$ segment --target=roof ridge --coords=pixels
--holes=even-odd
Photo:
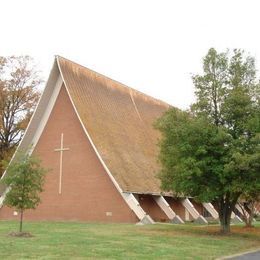
[[[159,99],[153,97],[149,95],[131,87],[130,87],[123,83],[113,79],[107,76],[88,68],[89,67],[87,67],[76,62],[59,55],[54,55],[58,62],[60,58],[61,59],[62,59],[77,66],[94,74],[102,79],[104,79],[114,83],[118,86],[124,90],[123,88],[129,90],[129,95],[132,91],[132,94],[137,94],[149,100],[160,104],[161,105],[168,107],[172,106],[166,102]]]

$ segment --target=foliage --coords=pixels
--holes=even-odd
[[[162,166],[160,177],[162,181],[162,187],[167,190],[171,190],[185,196],[191,196],[200,201],[215,201],[218,205],[220,218],[223,232],[229,232],[230,216],[239,197],[246,193],[253,191],[259,194],[260,190],[260,120],[259,83],[256,79],[256,72],[254,58],[245,55],[242,50],[234,50],[230,57],[228,52],[218,54],[215,49],[210,49],[203,61],[204,74],[192,76],[196,91],[197,102],[191,106],[191,110],[185,112],[172,108],[159,119],[156,126],[162,133],[162,139],[160,143],[160,159]]]
[[[37,89],[41,81],[34,65],[31,57],[27,56],[19,56],[1,57],[0,55],[0,161],[10,159],[17,145],[20,141],[27,126],[34,109],[39,98],[39,93]],[[3,171],[2,164],[0,167],[0,177]]]
[[[2,180],[4,184],[9,188],[4,201],[4,204],[8,206],[13,207],[20,212],[21,216],[20,223],[20,233],[22,230],[23,212],[28,209],[35,209],[40,202],[40,198],[39,193],[43,191],[43,187],[46,170],[42,168],[38,159],[34,157],[27,155],[19,155],[17,159],[8,166],[6,174]]]

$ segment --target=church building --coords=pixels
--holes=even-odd
[[[218,215],[212,204],[208,203],[198,204],[190,198],[177,198],[173,194],[163,192],[160,187],[160,181],[157,176],[160,166],[158,162],[158,141],[161,133],[153,127],[154,122],[168,109],[169,105],[66,59],[61,57],[57,56],[41,98],[23,138],[17,150],[23,151],[28,150],[40,158],[44,167],[50,169],[46,175],[44,189],[41,195],[41,202],[37,209],[25,211],[25,220],[34,220],[102,222],[136,223],[140,222],[146,224],[157,222],[166,222],[183,223],[188,220],[192,220],[207,223],[207,216],[217,219]],[[2,187],[0,191],[0,220],[19,219],[17,212],[3,205],[4,198],[8,189]]]

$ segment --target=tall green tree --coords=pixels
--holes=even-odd
[[[170,190],[186,196],[191,196],[200,201],[215,201],[218,207],[222,233],[230,233],[230,222],[231,214],[239,198],[244,194],[253,191],[259,194],[260,190],[260,123],[259,82],[256,78],[255,60],[250,56],[246,56],[242,50],[235,50],[231,53],[218,53],[212,47],[203,60],[203,75],[193,75],[193,79],[197,101],[192,105],[190,110],[185,112],[173,108],[166,112],[158,121],[156,126],[162,133],[162,138],[160,144],[160,159],[162,167],[160,176],[163,189]]]
[[[42,82],[37,71],[32,58],[28,56],[17,56],[1,57],[0,55],[0,161],[9,159],[22,138],[24,131],[27,126],[31,116],[39,99],[38,85]],[[0,163],[0,178],[4,169]]]
[[[5,205],[15,208],[20,214],[20,222],[19,231],[22,232],[23,220],[23,215],[25,210],[30,209],[35,209],[40,202],[40,194],[43,190],[44,178],[47,170],[42,167],[39,160],[35,157],[27,155],[19,154],[18,158],[7,167],[6,173],[2,181],[7,188],[8,186],[8,191],[6,194],[4,202]]]

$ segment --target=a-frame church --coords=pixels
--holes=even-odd
[[[77,64],[64,58],[57,56],[44,91],[34,114],[18,149],[24,151],[30,147],[30,151],[41,159],[44,167],[50,169],[46,177],[44,191],[41,195],[41,203],[36,210],[25,211],[26,220],[84,221],[103,222],[153,223],[155,221],[169,221],[181,223],[185,220],[195,220],[207,223],[203,215],[210,215],[214,218],[219,217],[211,203],[198,204],[187,198],[176,198],[170,194],[161,192],[159,180],[156,176],[159,170],[159,166],[157,161],[159,132],[153,128],[153,123],[168,109],[169,105],[137,91]],[[2,186],[0,201],[0,219],[18,219],[17,212],[3,205],[6,189]]]

